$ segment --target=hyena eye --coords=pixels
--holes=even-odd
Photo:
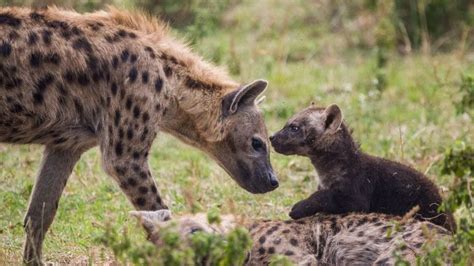
[[[290,131],[295,132],[299,131],[300,128],[299,127],[295,125],[291,125],[290,127]]]
[[[264,147],[264,142],[257,138],[252,138],[252,146],[255,151],[259,151],[263,149]]]

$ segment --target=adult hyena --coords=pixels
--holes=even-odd
[[[224,73],[190,52],[188,48],[168,35],[165,26],[154,19],[138,14],[113,10],[84,14],[52,8],[33,10],[22,8],[0,8],[0,142],[45,145],[44,155],[25,219],[26,239],[24,253],[25,262],[40,263],[42,242],[55,214],[62,191],[73,168],[83,152],[95,146],[100,146],[105,171],[116,180],[136,209],[153,210],[165,208],[149,169],[147,158],[151,145],[159,130],[172,134],[183,141],[204,151],[217,161],[243,188],[253,193],[264,193],[276,188],[278,183],[269,161],[267,134],[262,116],[255,104],[255,98],[266,88],[267,82],[260,80],[242,86],[232,80]]]

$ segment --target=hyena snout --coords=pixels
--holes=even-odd
[[[279,187],[279,182],[275,173],[272,167],[268,164],[263,165],[259,166],[256,162],[254,166],[253,181],[246,189],[253,193],[264,193],[272,191]]]

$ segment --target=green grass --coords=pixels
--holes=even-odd
[[[245,1],[223,15],[224,21],[219,28],[196,42],[195,50],[206,58],[228,67],[237,80],[244,82],[259,78],[269,79],[270,85],[262,105],[269,132],[277,131],[292,114],[313,102],[323,105],[336,103],[342,108],[346,121],[354,130],[354,135],[360,142],[363,149],[369,153],[404,162],[427,174],[441,187],[447,189],[451,179],[440,175],[440,161],[445,150],[457,140],[472,144],[474,133],[472,118],[468,114],[456,115],[455,102],[459,100],[458,92],[462,74],[474,75],[474,52],[455,50],[450,53],[426,55],[411,54],[405,57],[390,51],[385,69],[387,86],[381,92],[372,84],[377,70],[375,49],[357,48],[348,44],[347,35],[329,30],[328,23],[313,17],[309,22],[304,20],[312,10],[301,1],[300,6],[281,1]],[[284,156],[272,153],[271,160],[282,184],[276,191],[263,195],[252,195],[239,188],[219,167],[202,153],[165,134],[160,134],[156,140],[150,158],[152,170],[164,200],[175,214],[218,207],[224,212],[233,212],[254,218],[286,218],[291,205],[316,190],[315,170],[306,158]],[[86,261],[100,263],[111,258],[111,251],[103,248],[95,240],[109,225],[117,230],[126,230],[129,236],[138,241],[145,241],[145,235],[128,213],[132,208],[115,183],[101,169],[99,151],[95,148],[85,154],[75,169],[65,189],[56,218],[46,238],[44,252],[44,260],[67,263]],[[22,224],[37,168],[40,161],[42,148],[37,146],[15,146],[0,144],[0,264],[20,263],[24,236]],[[288,17],[288,13],[295,14],[295,19]]]

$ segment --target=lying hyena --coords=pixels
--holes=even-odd
[[[303,265],[394,265],[398,258],[412,264],[416,263],[416,257],[424,254],[423,244],[432,243],[441,239],[450,237],[450,233],[445,229],[429,222],[383,214],[360,214],[352,213],[343,215],[318,214],[298,220],[278,221],[261,221],[243,224],[248,230],[253,241],[253,245],[248,255],[246,265],[268,265],[274,255],[286,255],[294,264]],[[175,225],[183,241],[192,234],[199,231],[210,233],[225,234],[235,228],[239,224],[233,215],[221,216],[221,224],[210,224],[204,214],[189,215],[180,217],[172,220],[169,210],[157,211],[132,211],[132,215],[138,217],[148,233],[150,239],[158,248],[162,243],[160,239],[160,229]]]
[[[168,35],[165,25],[143,15],[112,10],[81,15],[77,13],[53,8],[34,10],[23,8],[0,8],[0,142],[23,144],[45,144],[44,156],[25,219],[26,237],[24,253],[25,262],[40,263],[42,242],[55,214],[62,191],[74,166],[84,152],[94,146],[100,146],[105,171],[115,179],[137,210],[155,210],[166,208],[159,194],[147,162],[150,147],[160,129],[175,136],[181,140],[204,151],[217,161],[243,188],[253,193],[264,193],[276,188],[278,183],[269,161],[267,134],[262,116],[255,104],[255,99],[268,86],[265,81],[259,80],[243,86],[233,81],[224,73],[190,52],[188,48]]]

